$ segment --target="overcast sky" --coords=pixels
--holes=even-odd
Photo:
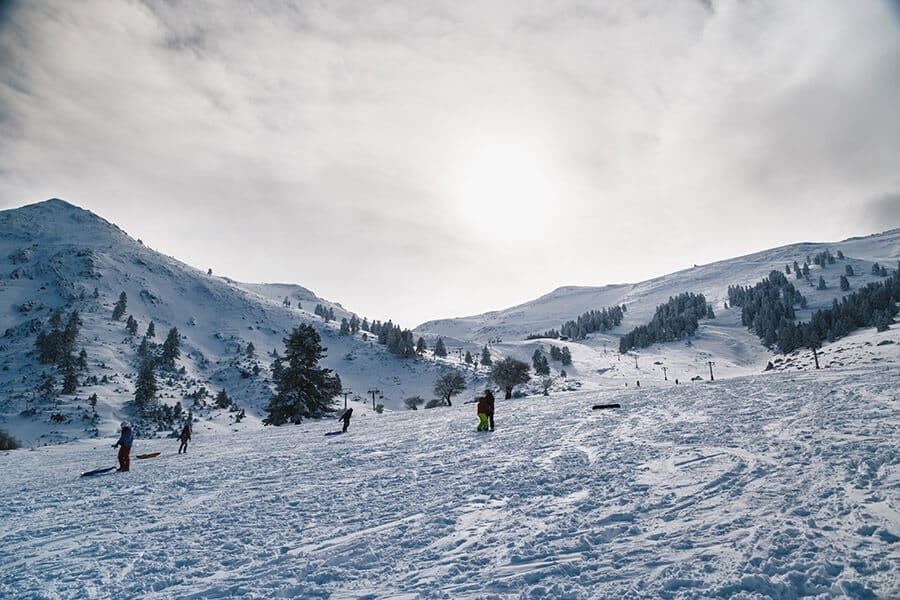
[[[425,1],[365,2],[260,0],[249,2],[96,0],[0,2],[0,208],[6,209],[58,196],[107,218],[154,248],[203,269],[244,281],[296,282],[362,315],[412,327],[427,319],[473,314],[518,304],[564,285],[594,285],[641,280],[691,266],[797,241],[830,241],[900,227],[900,2],[884,0],[820,0]]]

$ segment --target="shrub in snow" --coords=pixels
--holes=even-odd
[[[417,410],[417,406],[424,404],[424,399],[419,396],[412,396],[404,400],[404,404],[408,409],[413,410]]]
[[[20,447],[17,441],[12,437],[4,431],[0,430],[0,450],[10,450],[17,449]]]

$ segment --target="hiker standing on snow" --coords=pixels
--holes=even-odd
[[[130,452],[134,439],[134,433],[130,424],[126,421],[121,422],[121,432],[119,440],[113,446],[113,448],[119,447],[118,456],[118,460],[119,466],[118,471],[130,471]]]
[[[182,452],[186,453],[187,451],[188,443],[191,439],[191,431],[190,424],[186,423],[183,428],[178,438],[181,442],[180,449],[179,447],[178,453],[181,454]]]
[[[492,431],[494,430],[494,414],[495,398],[491,390],[487,389],[484,394],[484,398],[486,399],[488,410],[489,429]]]
[[[479,424],[476,431],[489,431],[489,424],[488,415],[490,410],[487,396],[483,395],[478,398],[477,409],[479,420]]]
[[[353,410],[353,407],[347,409],[339,419],[339,420],[344,422],[342,432],[346,432],[349,426],[349,425]]]

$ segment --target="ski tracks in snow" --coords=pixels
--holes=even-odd
[[[3,455],[13,475],[0,503],[0,596],[9,597],[288,598],[658,598],[846,596],[898,597],[898,451],[896,386],[892,378],[861,374],[777,374],[667,388],[563,394],[497,402],[497,432],[476,434],[472,406],[403,413],[356,422],[347,435],[322,439],[331,423],[314,423],[218,438],[197,437],[189,455],[177,456],[164,440],[140,442],[142,450],[166,450],[158,460],[138,462],[131,473],[80,481],[76,473],[110,451],[85,445]],[[596,401],[621,402],[621,410],[590,411]]]

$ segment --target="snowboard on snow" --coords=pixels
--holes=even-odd
[[[326,436],[330,436],[337,435],[345,433],[344,431],[332,431],[334,432],[330,432],[323,434]]]
[[[83,477],[98,475],[112,471],[117,468],[115,466],[113,467],[96,469],[91,471],[82,472],[80,476]]]
[[[617,403],[612,403],[614,404],[601,404],[595,405],[591,408],[594,410],[603,409],[621,408],[621,405]]]
[[[160,452],[151,452],[153,453],[149,453],[141,454],[136,456],[137,459],[146,459],[153,458],[158,456],[162,453]]]

